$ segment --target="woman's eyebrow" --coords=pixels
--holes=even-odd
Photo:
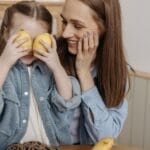
[[[70,19],[71,22],[80,24],[85,26],[85,23],[77,19]],[[59,15],[63,18],[62,19],[66,20],[64,16],[61,14]]]
[[[65,20],[66,20],[62,14],[60,14],[60,17]]]

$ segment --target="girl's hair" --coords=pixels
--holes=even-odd
[[[22,1],[15,4],[14,4],[6,9],[3,19],[0,31],[0,56],[6,44],[5,37],[4,39],[4,35],[7,29],[7,31],[9,31],[12,25],[13,19],[14,14],[17,13],[23,14],[23,15],[36,18],[38,20],[44,21],[48,26],[48,32],[51,33],[52,29],[52,16],[50,12],[43,6],[33,1]]]
[[[95,65],[97,72],[97,76],[95,80],[95,82],[102,97],[107,107],[115,107],[119,105],[123,100],[126,92],[127,82],[129,75],[128,76],[127,64],[125,59],[122,39],[122,35],[121,14],[119,0],[78,0],[80,1],[87,5],[94,11],[94,15],[93,16],[96,21],[100,26],[100,27],[104,28],[99,40],[99,44],[95,61]],[[69,54],[67,47],[67,43],[64,38],[60,38],[58,41],[58,50],[62,64],[64,65],[66,69],[69,74],[76,75],[75,68],[75,56]]]

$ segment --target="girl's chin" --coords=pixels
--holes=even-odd
[[[25,56],[20,59],[22,63],[23,62],[25,64],[30,65],[36,58],[32,55],[28,55],[26,56]]]

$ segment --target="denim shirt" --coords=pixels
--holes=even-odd
[[[117,138],[122,130],[126,119],[128,114],[128,103],[126,99],[124,99],[122,103],[119,106],[111,108],[107,108],[104,103],[104,101],[98,90],[96,86],[95,86],[81,93],[81,104],[79,107],[75,108],[74,114],[70,116],[71,123],[70,124],[70,134],[72,134],[72,129],[74,134],[77,138],[72,137],[72,142],[74,143],[78,142],[81,144],[94,144],[104,137],[108,137]],[[96,77],[97,73],[95,69],[93,67],[92,72],[93,78]],[[77,142],[76,138],[77,139],[79,140]]]
[[[94,86],[94,87],[86,91],[81,94],[82,101],[80,107],[81,108],[79,132],[80,142],[82,144],[94,144],[104,137],[108,137],[117,138],[122,130],[123,128],[124,123],[127,117],[128,111],[128,103],[126,99],[124,99],[123,103],[121,103],[118,107],[108,108],[106,107],[100,94],[96,86]]]
[[[60,144],[71,144],[72,142],[68,131],[70,118],[67,116],[73,116],[74,108],[78,107],[81,101],[80,98],[80,88],[78,83],[75,78],[71,77],[71,79],[73,90],[72,92],[73,94],[72,98],[69,101],[65,102],[63,98],[57,93],[55,86],[55,82],[52,73],[45,64],[39,61],[33,63],[31,74],[31,84],[33,91],[39,110],[43,123],[47,136],[51,145],[55,145],[56,146]],[[0,90],[0,150],[4,150],[11,144],[15,143],[19,143],[26,131],[27,126],[28,122],[29,112],[29,105],[30,91],[29,77],[27,69],[27,66],[18,61],[11,69],[8,74],[3,86]]]

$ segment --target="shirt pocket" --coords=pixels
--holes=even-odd
[[[3,149],[3,147],[5,144],[6,146],[8,142],[9,143],[14,136],[17,128],[19,124],[19,119],[18,108],[12,105],[7,105],[3,111],[3,112],[0,118],[0,149]]]
[[[8,142],[13,138],[16,131],[16,126],[17,128],[16,122],[16,118],[12,113],[11,118],[11,120],[9,116],[11,115],[6,113],[2,118],[2,120],[0,122],[0,149],[3,149],[4,146],[8,144],[6,143],[10,143]]]
[[[15,88],[8,84],[9,85],[5,85],[3,90],[4,92],[4,93],[3,97],[6,103],[8,101],[14,103],[12,104],[16,104],[20,106],[20,102],[18,98],[18,96],[16,92]]]
[[[4,100],[4,107],[2,112],[0,116],[0,149],[4,150],[3,149],[4,145],[7,145],[11,139],[12,138],[13,138],[17,128],[19,125],[19,107],[20,103],[18,99],[16,92],[15,94],[15,89],[14,89],[9,86],[4,86],[3,90],[4,92],[3,98]]]

